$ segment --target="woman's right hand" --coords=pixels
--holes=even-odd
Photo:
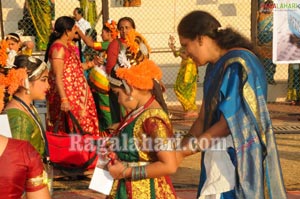
[[[70,103],[67,101],[63,102],[61,104],[61,110],[65,112],[72,110],[71,109]]]

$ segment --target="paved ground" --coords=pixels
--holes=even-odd
[[[299,178],[300,174],[300,123],[298,119],[300,119],[300,107],[298,106],[291,107],[286,105],[270,104],[269,108],[275,132],[276,132],[276,137],[283,174],[286,189],[288,192],[288,199],[300,199],[300,182]],[[178,196],[181,199],[192,199],[196,198],[196,192],[199,178],[200,168],[200,157],[198,153],[185,159],[179,168],[177,173],[171,177]],[[53,199],[61,199],[65,198],[70,199],[90,199],[97,198],[101,199],[105,197],[101,194],[100,194],[88,189],[89,182],[93,171],[87,171],[83,179],[77,179],[57,178],[61,175],[57,174],[54,183],[54,190]],[[182,111],[177,107],[172,107],[171,110],[174,127],[177,131],[183,131],[189,128],[192,123],[193,119],[189,119],[183,120],[182,115]]]

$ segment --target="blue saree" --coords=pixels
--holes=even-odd
[[[233,150],[226,149],[235,168],[235,173],[231,173],[235,176],[235,185],[233,189],[220,194],[220,198],[238,198],[254,198],[258,199],[269,198],[286,198],[286,194],[283,182],[280,164],[277,152],[277,148],[270,118],[267,108],[266,100],[267,96],[267,82],[264,69],[258,58],[248,50],[231,50],[226,54],[214,65],[208,65],[206,72],[204,84],[205,118],[204,125],[204,130],[206,130],[216,123],[223,114],[228,124],[233,142],[234,148]],[[205,171],[204,159],[207,152],[203,152],[202,156],[200,181],[199,185],[198,196],[202,191],[203,185],[207,179]]]

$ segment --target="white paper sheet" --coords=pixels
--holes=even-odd
[[[0,134],[7,137],[11,138],[12,136],[9,123],[7,114],[0,114]]]
[[[99,192],[106,195],[109,195],[110,192],[113,184],[113,179],[109,172],[106,170],[96,167],[93,174],[89,187],[89,189],[91,189],[95,191]]]

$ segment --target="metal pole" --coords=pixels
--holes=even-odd
[[[1,39],[4,39],[4,31],[3,18],[3,14],[2,10],[3,12],[2,7],[2,0],[0,0],[0,19],[1,33]]]
[[[108,0],[102,0],[102,12],[103,16],[102,14],[103,18],[103,23],[105,23],[109,18],[109,11]]]
[[[261,0],[252,0],[251,3],[251,38],[252,42],[256,48],[257,45],[257,23],[258,7],[260,1],[261,3]]]

